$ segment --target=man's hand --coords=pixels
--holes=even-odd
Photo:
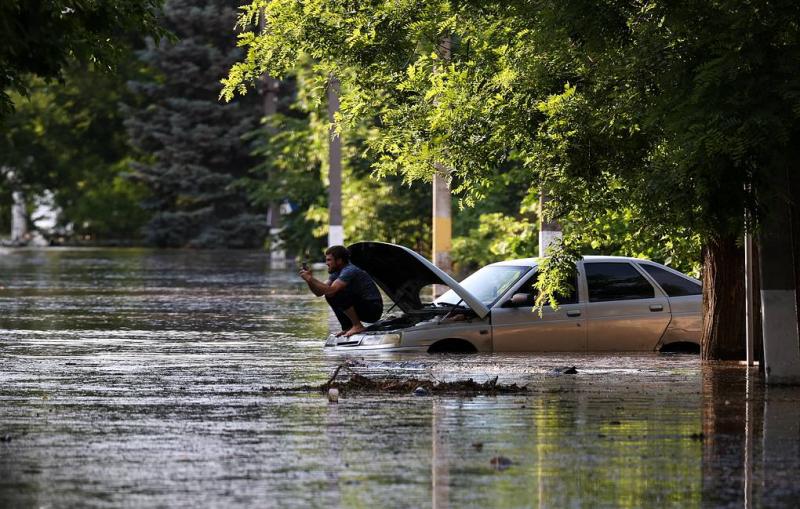
[[[313,274],[311,270],[305,270],[301,269],[299,272],[300,277],[305,281],[308,282],[312,279],[313,279]]]

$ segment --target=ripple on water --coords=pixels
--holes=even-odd
[[[0,506],[176,506],[180,505],[322,507],[381,506],[400,507],[661,506],[740,505],[746,492],[757,505],[780,505],[798,495],[796,450],[797,394],[791,391],[772,398],[751,383],[749,404],[743,403],[742,368],[701,367],[693,356],[629,355],[327,355],[320,348],[330,317],[323,301],[313,298],[293,271],[269,270],[264,253],[251,252],[58,249],[3,251],[0,260],[0,439],[0,482]],[[483,381],[497,376],[502,383],[527,384],[530,393],[510,396],[442,397],[343,393],[337,405],[318,393],[262,393],[261,387],[321,384],[343,360],[366,376]],[[497,470],[491,458],[509,458],[508,468]],[[565,366],[577,366],[577,375],[561,374]],[[744,434],[742,415],[754,424]]]

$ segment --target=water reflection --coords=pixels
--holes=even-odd
[[[800,491],[795,481],[800,475],[800,388],[784,387],[765,387],[755,369],[722,364],[706,368],[704,379],[704,412],[703,499],[710,505],[740,507],[795,507]]]
[[[501,382],[529,384],[530,395],[461,398],[343,394],[338,405],[317,394],[262,392],[262,387],[322,383],[342,358],[321,351],[329,311],[291,271],[270,271],[263,253],[126,250],[56,250],[52,251],[9,251],[0,255],[0,435],[11,439],[0,443],[0,506],[170,506],[187,505],[297,507],[512,507],[783,506],[797,498],[799,404],[796,390],[764,389],[739,366],[701,366],[694,356],[625,355],[603,356],[577,355],[359,356],[356,369],[367,375],[434,377],[438,380],[500,377]],[[578,376],[556,376],[552,368],[578,365]],[[496,456],[512,460],[508,469],[498,470],[490,462]]]

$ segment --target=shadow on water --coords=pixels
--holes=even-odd
[[[327,331],[328,311],[291,271],[269,270],[263,253],[61,249],[0,252],[0,506],[217,506],[340,507],[379,506],[404,507],[556,507],[582,505],[609,507],[789,506],[798,498],[800,397],[796,389],[764,389],[744,367],[725,365],[701,366],[695,355],[578,355],[370,356],[350,359],[364,375],[484,381],[497,376],[502,383],[528,384],[530,393],[506,396],[444,397],[374,394],[346,395],[335,405],[319,394],[269,394],[260,388],[323,383],[344,357],[324,354],[320,344]],[[564,375],[553,368],[578,365],[577,375]]]

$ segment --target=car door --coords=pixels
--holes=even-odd
[[[508,294],[492,308],[491,315],[493,346],[495,352],[532,351],[563,351],[584,352],[586,348],[586,327],[585,304],[579,302],[578,281],[577,273],[573,281],[574,292],[564,297],[564,301],[557,310],[548,306],[544,307],[542,315],[532,310],[536,294],[533,286],[538,275],[533,270],[530,276],[515,290]],[[526,302],[515,304],[511,302],[512,294],[528,294]]]
[[[588,351],[645,351],[654,350],[670,321],[670,312],[669,301],[663,293],[649,282],[632,263],[625,261],[583,262],[589,300],[586,306],[587,317]]]

